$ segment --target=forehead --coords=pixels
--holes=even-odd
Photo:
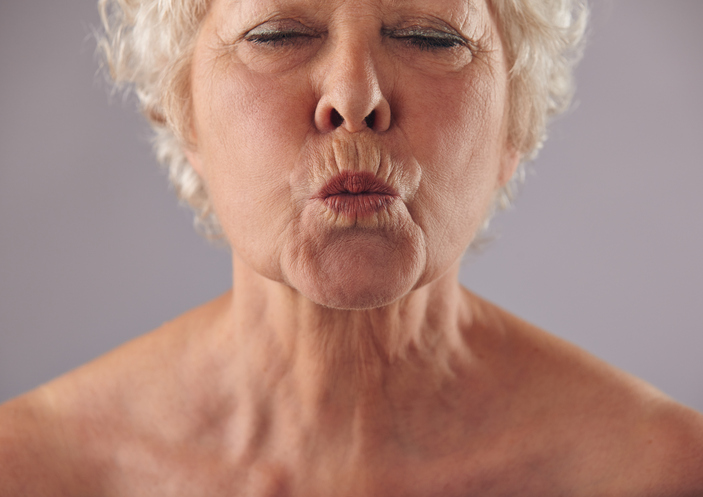
[[[232,20],[238,20],[245,21],[249,18],[281,14],[307,14],[314,13],[316,17],[330,17],[342,11],[353,11],[359,14],[375,14],[379,17],[397,15],[411,15],[415,14],[434,15],[461,27],[479,19],[485,19],[489,12],[487,0],[213,0],[211,10],[217,16],[224,16]]]

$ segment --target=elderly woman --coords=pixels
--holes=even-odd
[[[497,207],[509,200],[520,163],[532,156],[542,143],[546,118],[564,109],[571,93],[570,73],[584,28],[585,9],[566,0],[101,0],[107,34],[103,44],[116,81],[134,83],[144,111],[156,129],[159,158],[167,164],[179,194],[193,206],[206,232],[230,244],[235,282],[232,291],[100,359],[0,408],[0,496],[7,496],[505,496],[703,496],[703,418],[650,387],[473,295],[458,284],[459,259]]]

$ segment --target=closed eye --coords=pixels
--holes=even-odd
[[[422,36],[412,36],[410,37],[397,37],[410,45],[411,45],[423,50],[441,49],[446,48],[451,48],[463,45],[460,41],[455,39],[434,37]]]
[[[391,38],[405,42],[408,46],[424,50],[440,50],[468,46],[468,42],[458,35],[437,30],[422,28],[409,28],[396,31],[390,31],[385,34]]]
[[[258,44],[272,46],[272,47],[304,41],[305,41],[319,37],[310,34],[297,31],[265,31],[267,32],[248,34],[245,38],[247,41]]]
[[[288,19],[283,19],[279,20],[270,20],[252,29],[244,35],[244,39],[250,43],[262,46],[274,47],[287,45],[291,46],[299,43],[303,43],[315,39],[320,38],[320,33],[315,30],[296,20]]]

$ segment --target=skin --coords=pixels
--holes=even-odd
[[[205,181],[233,253],[234,290],[111,353],[0,408],[0,496],[34,495],[147,496],[165,495],[252,496],[694,496],[703,494],[703,420],[699,414],[675,403],[656,390],[471,294],[458,284],[459,259],[481,225],[496,190],[510,178],[521,156],[507,141],[507,68],[501,40],[486,2],[457,0],[319,0],[215,0],[199,33],[192,67],[193,125],[187,156]],[[371,214],[337,213],[316,196],[327,181],[344,171],[372,173],[399,193],[389,206]]]
[[[259,274],[291,287],[315,303],[338,308],[355,309],[384,306],[438,278],[460,257],[477,230],[497,186],[511,176],[520,156],[506,146],[506,70],[499,39],[488,34],[495,29],[484,5],[484,16],[471,17],[465,2],[304,2],[305,8],[291,2],[237,2],[216,2],[200,39],[193,66],[194,132],[190,161],[207,182],[215,208],[235,254]],[[367,171],[383,179],[400,192],[401,200],[379,215],[363,219],[335,215],[311,199],[334,174],[341,171]],[[438,37],[440,28],[462,32],[476,48],[420,49],[407,34],[418,25]],[[303,35],[286,42],[246,41],[246,32],[256,35],[272,30],[296,30]],[[333,108],[344,117],[344,123],[336,129],[330,120]],[[363,122],[372,111],[376,118],[372,129]],[[381,36],[383,29],[393,29],[393,35]]]

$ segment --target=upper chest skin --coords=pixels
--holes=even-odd
[[[532,419],[512,419],[500,434],[493,428],[465,439],[467,449],[462,452],[451,452],[433,459],[424,459],[420,454],[402,453],[396,448],[378,451],[345,467],[335,463],[340,447],[321,447],[307,458],[302,453],[293,460],[286,459],[285,454],[274,450],[241,454],[236,457],[212,443],[170,444],[144,436],[136,437],[124,434],[117,443],[108,443],[109,454],[105,454],[104,464],[112,466],[104,475],[103,487],[105,496],[187,496],[191,495],[268,497],[273,496],[321,496],[336,495],[352,497],[388,496],[426,497],[431,495],[454,496],[554,496],[649,495],[643,491],[653,483],[645,483],[649,478],[660,479],[666,476],[657,465],[652,466],[641,452],[655,449],[651,443],[626,431],[626,427],[620,426],[621,433],[613,433],[612,428],[598,427],[599,422],[586,423],[578,419],[554,419],[545,414],[531,413]],[[651,493],[658,496],[667,493]]]
[[[74,443],[90,448],[84,458],[87,478],[99,478],[101,495],[110,496],[290,496],[444,496],[604,496],[664,496],[690,477],[691,465],[672,464],[673,459],[703,440],[703,434],[687,442],[681,432],[670,432],[664,416],[642,414],[655,411],[642,395],[616,382],[602,381],[590,366],[571,368],[576,374],[565,372],[546,355],[526,359],[521,367],[510,368],[510,375],[485,369],[482,376],[466,376],[465,399],[453,405],[458,409],[439,424],[446,429],[437,431],[436,443],[420,448],[393,441],[356,451],[354,457],[344,457],[356,450],[352,443],[340,446],[332,440],[316,440],[307,447],[296,447],[283,431],[275,431],[276,420],[260,423],[258,432],[238,432],[221,414],[244,417],[258,414],[215,403],[205,410],[185,409],[183,417],[173,416],[175,391],[201,403],[203,398],[188,392],[194,384],[174,383],[165,378],[152,380],[164,394],[161,398],[146,390],[132,392],[132,400],[150,405],[151,419],[131,419],[124,406],[105,404],[105,412],[83,418],[67,430]],[[232,452],[232,441],[239,443],[246,449]],[[685,423],[684,417],[669,416],[676,423]],[[681,466],[681,474],[671,473],[675,465]],[[573,356],[562,359],[569,363],[578,358]],[[169,416],[180,420],[170,423]]]
[[[498,320],[472,336],[476,367],[464,369],[458,380],[462,388],[451,390],[443,401],[444,416],[424,421],[430,436],[420,445],[415,437],[402,437],[408,426],[421,431],[423,424],[386,425],[372,442],[359,447],[354,437],[334,439],[334,430],[310,429],[304,439],[293,429],[300,420],[266,391],[261,397],[271,401],[255,409],[221,395],[211,355],[187,353],[188,331],[167,327],[27,396],[25,404],[34,406],[9,417],[7,406],[0,410],[0,484],[0,496],[47,495],[46,489],[71,489],[58,495],[123,496],[349,496],[541,496],[694,496],[703,494],[703,424],[699,415],[669,401],[586,354],[501,313]],[[35,483],[45,490],[33,493]]]

